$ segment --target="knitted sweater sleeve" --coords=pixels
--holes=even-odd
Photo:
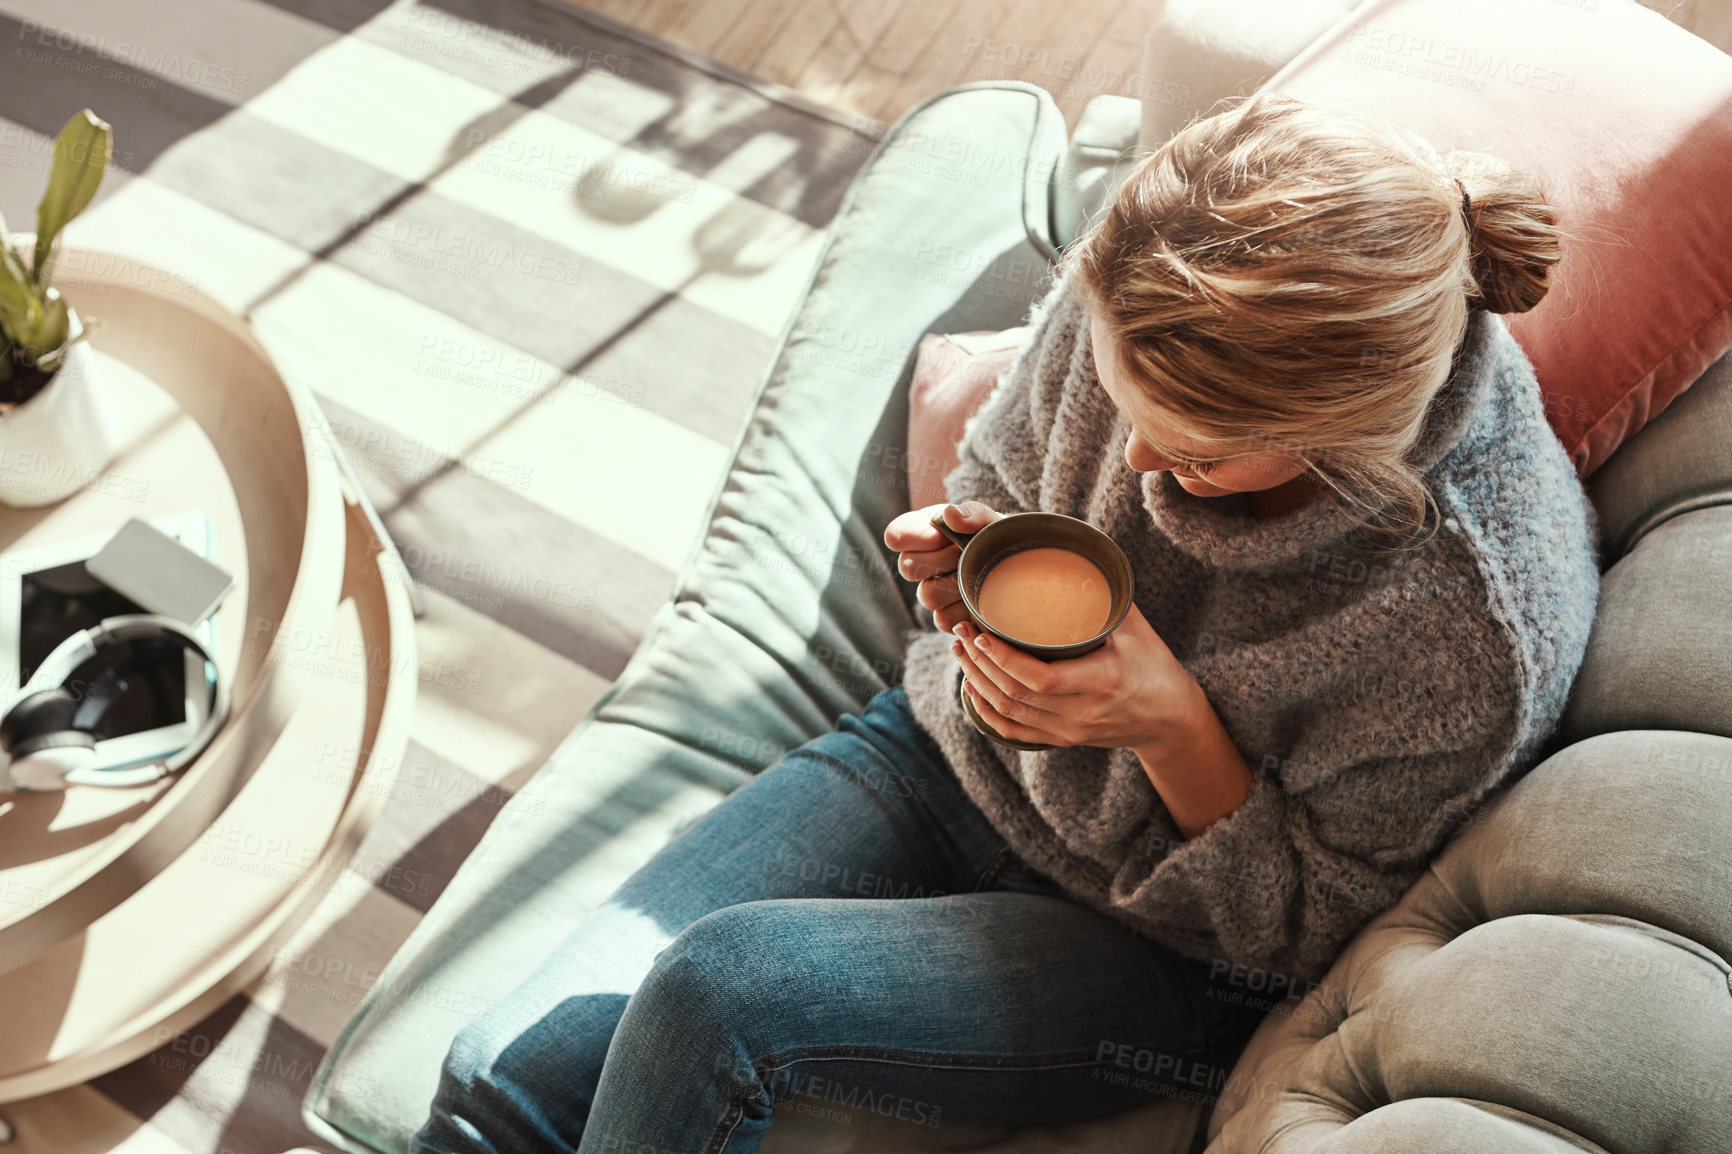
[[[1318,980],[1355,930],[1410,889],[1442,845],[1514,766],[1522,678],[1494,616],[1484,613],[1438,614],[1434,606],[1424,626],[1447,621],[1448,638],[1422,626],[1410,634],[1394,621],[1385,654],[1364,654],[1349,667],[1352,688],[1293,711],[1289,743],[1272,754],[1240,746],[1253,772],[1253,786],[1244,802],[1194,838],[1174,843],[1150,838],[1121,864],[1111,882],[1110,901],[1159,936],[1198,958],[1229,959],[1301,982]]]

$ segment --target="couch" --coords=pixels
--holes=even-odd
[[[882,545],[883,526],[907,506],[907,391],[915,349],[923,334],[1014,327],[1043,290],[1049,261],[1109,195],[1136,149],[1156,146],[1193,110],[1254,87],[1356,5],[1324,0],[1169,0],[1156,18],[1142,75],[1184,87],[1187,107],[1108,96],[1093,101],[1072,135],[1045,91],[1015,82],[965,84],[924,101],[891,128],[853,184],[743,427],[702,536],[624,673],[527,786],[536,804],[508,806],[363,1001],[315,1076],[303,1112],[317,1133],[354,1154],[400,1154],[423,1119],[452,1036],[519,981],[633,869],[740,783],[900,679],[904,630],[931,622]],[[1361,1151],[1706,1151],[1732,1146],[1732,590],[1732,356],[1725,357],[1591,478],[1606,566],[1599,618],[1561,730],[1546,758],[1463,825],[1404,899],[1361,929],[1317,988],[1282,999],[1245,974],[1246,997],[1269,996],[1272,1007],[1213,1106],[1171,1097],[1105,1120],[1036,1130],[948,1122],[935,1130],[863,1114],[847,1126],[783,1110],[765,1138],[766,1151]]]

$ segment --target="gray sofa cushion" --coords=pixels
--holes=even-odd
[[[912,353],[924,332],[1013,327],[1038,295],[1050,252],[1048,187],[1065,146],[1063,121],[1048,95],[1030,85],[966,85],[916,109],[880,144],[840,210],[799,313],[792,319],[714,498],[706,534],[681,571],[676,590],[616,683],[528,785],[536,804],[508,805],[366,997],[315,1075],[303,1110],[315,1132],[351,1152],[400,1152],[424,1119],[444,1056],[456,1031],[510,990],[639,864],[746,778],[900,680],[904,630],[914,624],[912,588],[900,580],[882,543],[883,526],[908,505],[902,451]]]

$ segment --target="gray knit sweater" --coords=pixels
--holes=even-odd
[[[1132,561],[1139,609],[1200,685],[1255,776],[1248,799],[1193,840],[1185,840],[1131,750],[1080,746],[1025,753],[991,743],[969,725],[958,701],[960,668],[943,633],[911,630],[904,682],[916,720],[934,737],[973,800],[1023,860],[1078,899],[1187,956],[1258,967],[1297,981],[1317,981],[1359,925],[1397,900],[1491,789],[1529,767],[1554,730],[1588,639],[1598,594],[1597,517],[1545,417],[1532,366],[1498,315],[1475,310],[1446,383],[1412,452],[1447,520],[1431,543],[1395,553],[1352,524],[1332,495],[1266,521],[1249,518],[1242,494],[1206,499],[1187,494],[1167,472],[1135,473],[1122,456],[1129,430],[1095,376],[1085,311],[1062,280],[1035,309],[1024,349],[964,432],[958,467],[944,479],[949,500],[976,499],[1001,512],[1048,510],[1085,519],[1114,537]]]

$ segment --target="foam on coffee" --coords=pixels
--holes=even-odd
[[[1112,592],[1106,575],[1087,557],[1064,548],[1041,546],[1016,551],[996,562],[986,574],[975,599],[981,616],[995,629],[1015,639],[1037,645],[1068,645],[1095,637],[1106,625],[1112,609]]]

